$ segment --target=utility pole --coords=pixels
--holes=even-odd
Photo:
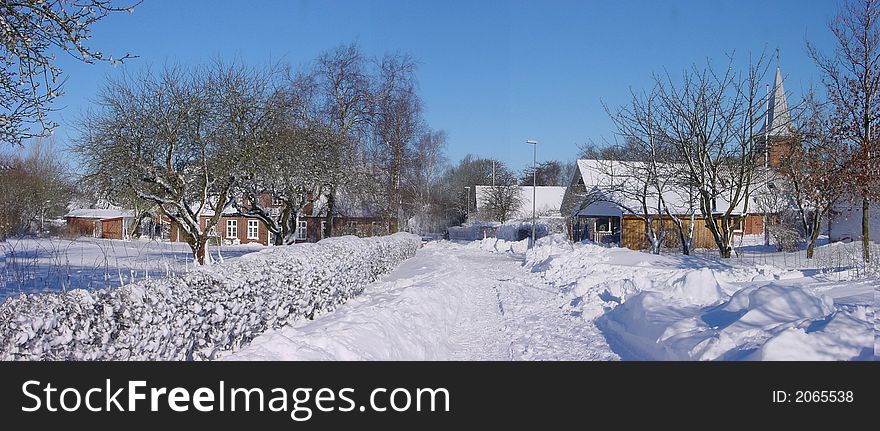
[[[495,184],[495,180],[496,166],[496,162],[493,158],[492,163],[492,185],[494,188]]]

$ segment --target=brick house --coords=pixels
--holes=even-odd
[[[268,230],[263,222],[258,219],[244,216],[235,209],[234,205],[230,204],[225,207],[218,223],[211,231],[212,241],[225,244],[243,244],[258,243],[264,245],[274,244]],[[388,220],[370,215],[363,211],[354,211],[345,199],[341,200],[347,204],[338,207],[334,219],[334,235],[354,235],[363,237],[388,234]],[[313,204],[306,205],[299,217],[295,234],[295,242],[317,242],[324,237],[323,232],[326,225],[325,199],[320,199]],[[283,204],[279,201],[274,201],[269,193],[260,194],[261,205],[268,210],[271,216],[276,217],[281,213]],[[170,241],[183,241],[182,231],[172,222],[169,237]],[[211,210],[205,210],[198,217],[203,228],[207,226],[209,220],[215,213]],[[391,219],[391,231],[397,230],[397,219]]]

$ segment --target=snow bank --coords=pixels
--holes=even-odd
[[[558,288],[567,302],[562,309],[572,315],[598,324],[615,350],[624,358],[637,359],[709,360],[716,359],[759,359],[763,360],[792,359],[826,359],[845,360],[872,357],[873,335],[873,307],[868,305],[839,305],[830,297],[809,287],[819,281],[804,276],[802,272],[782,269],[768,265],[740,266],[695,257],[655,255],[592,244],[571,244],[557,240],[550,236],[526,253],[525,267]]]
[[[508,241],[503,239],[493,238],[490,237],[467,244],[467,247],[476,248],[495,253],[508,253],[522,254],[526,252],[528,248],[528,239],[520,241]]]
[[[318,243],[266,249],[227,263],[199,268],[180,277],[139,282],[118,288],[92,291],[76,290],[63,294],[21,295],[0,305],[0,359],[97,360],[155,360],[212,359],[225,350],[236,349],[264,331],[335,309],[340,304],[362,292],[366,285],[391,271],[402,261],[414,255],[420,244],[419,236],[403,233],[388,236],[369,238],[344,237],[324,239]]]
[[[748,287],[734,293],[728,300],[717,306],[702,308],[696,306],[672,305],[656,292],[642,292],[608,313],[597,321],[606,333],[611,344],[628,351],[634,358],[684,360],[831,360],[866,359],[874,354],[865,352],[874,343],[867,307],[856,307],[853,311],[836,310],[830,297],[816,294],[806,287],[771,284]]]

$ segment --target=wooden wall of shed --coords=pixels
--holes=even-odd
[[[100,234],[100,230],[98,227],[100,224],[100,220],[75,217],[66,217],[67,228],[70,233],[74,235],[93,236]]]
[[[644,231],[645,225],[644,221],[633,216],[624,216],[621,226],[621,245],[634,250],[644,250],[649,248],[649,242],[645,236]],[[717,248],[711,232],[708,228],[705,219],[698,216],[695,220],[692,248]],[[681,243],[677,229],[672,219],[668,217],[663,217],[662,221],[666,236],[663,246],[670,248],[680,248]],[[737,235],[747,234],[751,235],[763,233],[763,218],[759,215],[747,215],[744,221],[744,232],[738,232]],[[683,219],[685,232],[690,227],[690,219]],[[654,220],[654,226],[659,228],[661,220]]]
[[[117,218],[113,219],[105,219],[100,222],[102,226],[101,233],[101,238],[112,239],[123,239],[125,235],[124,228],[124,222],[122,218]]]

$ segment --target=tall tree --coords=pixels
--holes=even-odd
[[[388,230],[392,230],[391,220],[396,218],[399,224],[404,222],[403,187],[404,171],[414,157],[413,148],[423,128],[421,116],[422,102],[416,91],[416,82],[415,78],[416,64],[411,57],[399,54],[385,56],[378,64],[378,76],[372,98],[374,105],[373,128],[374,132],[373,165],[376,169],[376,175],[384,180],[383,191],[386,202],[384,211]]]
[[[66,166],[60,158],[51,141],[39,139],[32,142],[18,154],[0,155],[0,240],[9,235],[43,233],[47,228],[43,221],[61,216],[74,193],[74,187]]]
[[[848,174],[853,185],[851,198],[862,202],[862,225],[863,257],[866,262],[870,260],[870,216],[871,202],[880,198],[880,176],[876,175],[880,151],[880,70],[880,5],[877,0],[845,1],[838,15],[828,24],[836,42],[836,47],[831,55],[822,54],[813,44],[808,44],[809,53],[822,72],[827,93],[834,108],[832,116],[840,145],[838,151],[848,151],[850,155]]]
[[[762,55],[755,59],[751,59],[745,72],[735,71],[732,56],[725,70],[719,71],[708,65],[704,68],[695,66],[684,72],[680,80],[676,81],[670,75],[656,77],[658,112],[663,131],[663,140],[671,144],[674,154],[674,161],[682,167],[681,178],[686,180],[688,190],[693,190],[701,213],[722,257],[727,259],[732,255],[734,230],[742,214],[746,214],[754,192],[761,179],[762,154],[757,145],[757,132],[766,115],[767,100],[762,83],[767,73],[768,65],[766,56]]]
[[[437,233],[445,220],[442,202],[442,195],[441,182],[443,173],[448,165],[444,152],[446,141],[446,133],[442,131],[424,131],[416,142],[413,151],[413,161],[406,171],[407,198],[411,206],[412,220],[408,224],[411,230],[418,233]]]
[[[496,221],[504,223],[514,217],[517,213],[522,205],[523,201],[520,192],[521,189],[512,173],[502,165],[499,173],[496,165],[496,170],[494,184],[483,187],[478,195],[481,201],[481,207],[478,209],[483,217]]]
[[[98,97],[102,108],[87,115],[81,125],[82,134],[76,143],[74,149],[87,173],[112,176],[111,185],[129,187],[143,199],[153,202],[179,229],[199,264],[206,263],[207,242],[212,228],[217,225],[224,209],[230,203],[236,172],[235,165],[259,137],[247,126],[248,106],[242,104],[239,95],[247,93],[246,88],[254,77],[250,69],[216,62],[213,66],[188,70],[169,68],[156,75],[148,72],[136,77],[125,77],[109,82]],[[200,219],[201,214],[211,214],[204,225]]]
[[[830,210],[841,198],[851,186],[851,179],[848,174],[849,153],[838,150],[839,143],[835,138],[833,122],[826,113],[824,108],[811,93],[804,104],[805,114],[799,117],[795,145],[783,157],[783,161],[780,165],[783,187],[788,190],[797,211],[799,221],[807,240],[807,257],[812,259],[817,240],[821,231],[823,220],[827,219]]]
[[[0,2],[0,39],[2,43],[0,59],[0,141],[19,146],[25,139],[47,136],[57,125],[46,118],[54,100],[62,94],[63,76],[61,68],[57,65],[53,51],[58,50],[86,63],[102,61],[119,62],[132,57],[128,54],[115,58],[85,45],[96,22],[115,12],[126,11],[131,12],[139,2],[125,6],[115,5],[109,0],[20,0]]]
[[[572,178],[567,178],[563,176],[563,168],[561,162],[554,160],[540,162],[536,167],[529,167],[523,170],[520,180],[520,184],[525,185],[532,185],[533,182],[536,182],[538,186],[564,186]]]
[[[324,123],[329,125],[337,137],[322,144],[336,146],[327,150],[327,154],[334,154],[338,159],[328,166],[324,190],[326,201],[326,220],[324,236],[332,236],[338,192],[347,185],[351,186],[353,180],[358,172],[354,167],[363,165],[364,145],[373,116],[374,107],[372,101],[370,76],[367,67],[367,59],[356,44],[340,46],[319,56],[315,66],[314,79],[320,93],[315,102],[320,104],[319,112]]]

